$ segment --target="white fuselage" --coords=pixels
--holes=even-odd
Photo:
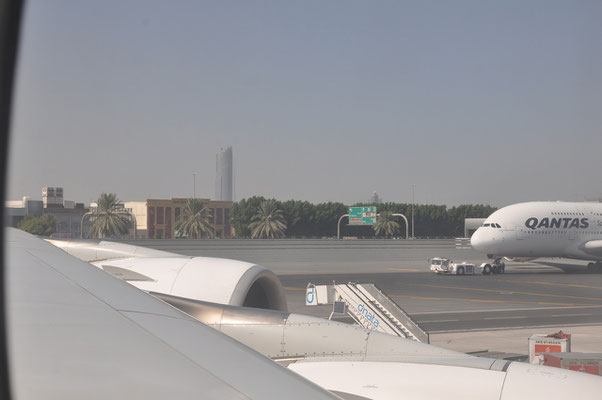
[[[496,256],[533,258],[542,257],[563,257],[583,260],[602,261],[602,203],[572,202],[528,202],[510,205],[492,213],[471,237],[471,246],[479,251]]]

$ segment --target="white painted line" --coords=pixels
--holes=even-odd
[[[488,312],[515,311],[529,311],[546,310],[569,309],[596,308],[602,308],[602,305],[593,305],[589,306],[571,306],[549,307],[525,308],[517,308],[495,309],[466,310],[458,311],[459,310],[439,311],[429,311],[425,312],[411,313],[412,316],[424,315],[433,314],[451,314],[456,313],[461,314],[465,313]]]
[[[514,319],[524,319],[529,318],[526,316],[515,316],[511,317],[487,317],[482,319],[489,320],[497,320]]]
[[[431,320],[427,321],[416,321],[422,324],[423,323],[428,323],[445,322],[458,322],[461,320]]]
[[[552,317],[558,317],[575,316],[589,316],[594,315],[589,313],[585,313],[583,314],[553,314]]]
[[[452,333],[467,332],[480,332],[495,331],[514,330],[527,329],[542,328],[546,328],[563,329],[567,327],[597,327],[602,325],[602,323],[573,323],[569,324],[543,325],[518,326],[496,327],[489,327],[468,329],[450,330],[432,330],[428,333],[432,335],[437,334]]]

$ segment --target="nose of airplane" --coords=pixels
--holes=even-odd
[[[470,241],[472,248],[476,250],[481,251],[483,250],[484,242],[483,233],[481,228],[478,228],[473,234],[471,237]]]

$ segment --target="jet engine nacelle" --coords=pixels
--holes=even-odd
[[[300,361],[289,364],[288,368],[315,383],[346,398],[392,399],[401,398],[400,392],[404,399],[436,399],[457,400],[476,399],[519,400],[524,399],[541,400],[573,398],[577,392],[580,398],[598,398],[602,388],[602,379],[598,376],[586,373],[518,362],[506,361],[506,365],[499,371],[453,366],[416,363],[385,363],[329,360],[324,357],[320,360],[312,361]]]
[[[91,263],[143,290],[193,299],[241,307],[250,307],[283,311],[287,311],[287,305],[283,288],[278,278],[273,272],[262,266],[237,260],[203,257],[183,258],[148,257],[142,258],[110,259]]]
[[[92,264],[123,280],[143,290],[204,301],[242,307],[250,307],[282,311],[287,311],[287,305],[283,288],[278,278],[273,272],[262,266],[237,260],[203,257],[189,257],[177,254],[129,244],[106,241],[82,240],[46,240],[75,257]]]
[[[524,258],[518,257],[504,257],[505,260],[511,262],[526,262],[531,261],[536,259],[538,257],[530,257],[532,258],[526,257],[522,257]]]

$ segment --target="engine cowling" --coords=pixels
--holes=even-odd
[[[237,260],[204,257],[184,258],[150,258],[130,258],[126,259],[97,261],[92,264],[104,269],[108,272],[125,280],[142,290],[199,300],[242,307],[249,307],[283,311],[287,311],[287,305],[283,288],[278,278],[273,272],[262,266]]]
[[[287,311],[287,304],[283,288],[277,276],[270,270],[262,266],[237,260],[203,257],[188,257],[173,253],[115,242],[83,240],[47,240],[52,244],[64,250],[75,257],[88,262],[122,279],[143,290],[233,306],[250,307],[282,311]]]

